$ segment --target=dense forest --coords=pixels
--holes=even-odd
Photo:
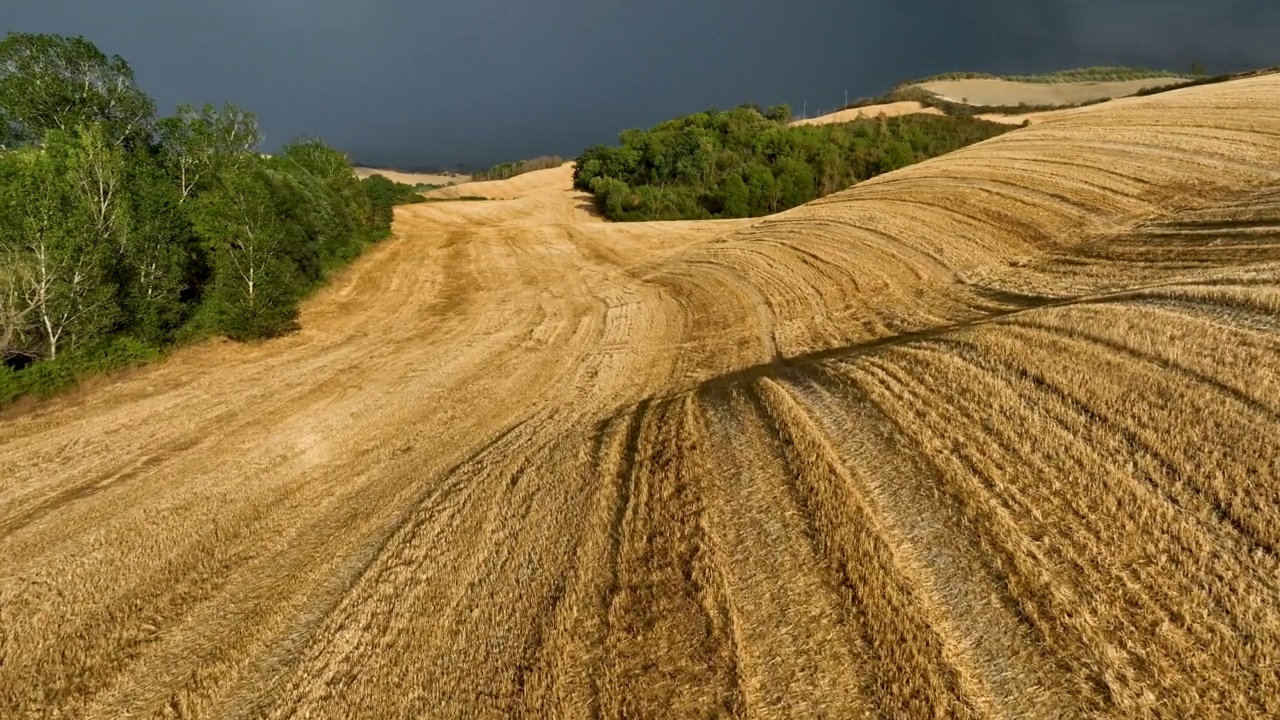
[[[392,205],[408,199],[404,189],[383,178],[358,181],[343,154],[312,138],[297,139],[272,158],[260,153],[261,133],[253,114],[233,107],[180,107],[173,116],[158,118],[154,102],[138,88],[129,65],[120,57],[108,57],[86,39],[13,33],[0,43],[0,360],[0,405],[27,393],[45,394],[94,371],[149,360],[171,344],[217,335],[243,340],[276,335],[295,326],[300,300],[332,270],[358,255],[365,246],[389,234]]]
[[[1007,132],[1011,126],[975,119],[921,114],[861,119],[850,123],[791,126],[791,109],[783,104],[764,110],[751,104],[726,111],[711,110],[664,122],[648,130],[626,130],[621,134],[619,147],[591,146],[575,161],[574,186],[592,192],[599,210],[612,220],[662,220],[753,217],[781,211],[847,187],[858,182]]]

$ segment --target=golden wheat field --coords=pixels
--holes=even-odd
[[[2,718],[1082,718],[1266,718],[1280,715],[1280,76],[1264,76],[1072,112],[760,221],[613,225],[592,218],[564,168],[466,189],[506,200],[432,203],[399,208],[394,238],[374,249],[305,306],[300,333],[259,345],[207,344],[52,402],[10,411],[0,422],[0,714]]]

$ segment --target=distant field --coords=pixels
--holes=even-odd
[[[507,198],[558,190],[572,186],[573,162],[566,162],[555,168],[525,173],[506,180],[488,181],[470,181],[465,186],[443,187],[423,193],[429,199],[459,199],[465,197],[481,197],[493,199]]]
[[[365,167],[355,167],[354,170],[357,176],[363,178],[375,174],[380,174],[393,181],[413,185],[427,184],[444,186],[452,184],[460,184],[470,181],[470,176],[450,173],[446,174],[416,173],[385,169]]]
[[[1161,70],[1115,66],[1096,66],[1084,68],[1070,69],[1031,75],[998,75],[976,72],[956,72],[939,74],[918,80],[907,84],[920,84],[929,82],[980,79],[988,79],[1041,84],[1117,82],[1175,77],[1181,79],[1192,79],[1197,76]]]
[[[1107,98],[1124,97],[1152,87],[1160,87],[1186,81],[1178,77],[1160,77],[1113,82],[1049,83],[1018,82],[998,79],[941,80],[922,83],[915,86],[951,101],[980,106],[1016,106],[1022,104],[1032,106],[1075,105]]]

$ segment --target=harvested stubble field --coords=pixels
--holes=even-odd
[[[1265,718],[1280,715],[1280,76],[1179,91],[1069,115],[887,176],[764,221],[612,225],[592,220],[563,168],[480,189],[510,200],[401,207],[394,235],[308,304],[299,334],[259,345],[207,344],[80,394],[9,415],[0,427],[0,718],[161,718],[680,717]]]
[[[815,117],[793,121],[792,125],[820,125],[851,122],[863,118],[872,118],[881,116],[890,117],[895,117],[903,115],[922,114],[943,115],[942,111],[936,108],[928,107],[917,101],[897,101],[850,108]]]
[[[444,186],[462,184],[470,181],[470,176],[453,173],[417,173],[378,168],[360,167],[354,167],[354,174],[363,179],[378,173],[393,181],[415,186],[420,185],[435,185]]]

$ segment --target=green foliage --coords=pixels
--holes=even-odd
[[[559,167],[566,161],[558,156],[541,156],[533,159],[498,164],[486,170],[472,174],[472,181],[484,181],[505,180],[525,173]]]
[[[142,143],[148,136],[155,117],[155,104],[136,86],[132,69],[120,56],[108,57],[85,38],[13,33],[0,43],[0,118],[4,127],[0,135],[0,147],[38,141],[50,130],[72,131],[77,126],[88,123],[100,124],[112,145]]]
[[[974,119],[927,115],[864,119],[851,123],[814,126],[790,126],[790,110],[781,105],[762,114],[757,107],[745,105],[725,112],[711,110],[664,122],[647,131],[624,130],[618,147],[591,146],[575,161],[574,182],[577,188],[592,192],[600,212],[613,220],[651,220],[750,217],[781,211],[877,175],[1007,132],[1008,126]]]
[[[228,105],[218,110],[208,103],[199,109],[189,104],[179,106],[174,116],[162,119],[157,124],[157,141],[163,150],[162,157],[166,164],[168,173],[175,181],[181,202],[214,185],[222,172],[238,169],[258,154],[262,136],[255,115]]]
[[[160,347],[127,335],[121,335],[105,339],[79,351],[62,355],[55,359],[35,363],[21,370],[0,364],[0,408],[23,396],[48,397],[89,377],[110,371],[142,365],[158,359],[163,352]]]
[[[193,212],[195,229],[213,262],[213,285],[206,301],[213,306],[218,329],[233,339],[243,340],[271,336],[291,328],[297,316],[297,302],[304,290],[301,274],[305,269],[294,248],[287,244],[289,224],[277,212],[268,175],[263,169],[253,168],[224,174],[217,188],[198,197]]]
[[[23,395],[44,396],[95,372],[151,360],[172,344],[221,334],[239,340],[269,337],[295,327],[299,301],[333,269],[357,256],[368,244],[389,234],[390,212],[379,209],[384,188],[357,180],[343,154],[314,139],[295,140],[273,159],[260,155],[261,133],[252,114],[230,106],[181,107],[173,117],[155,121],[151,101],[139,92],[123,59],[106,57],[85,40],[13,34],[0,45],[0,141],[11,148],[0,153],[0,405]],[[405,186],[392,186],[392,204],[408,201]]]
[[[164,343],[189,315],[189,309],[183,305],[182,293],[201,275],[192,269],[192,263],[198,252],[186,217],[182,214],[181,199],[163,166],[164,158],[152,152],[134,152],[126,156],[124,212],[128,220],[121,233],[118,275],[122,292],[126,328],[150,342],[158,344]]]
[[[775,122],[783,123],[788,122],[792,119],[792,110],[788,104],[779,104],[769,108],[764,114],[766,118]]]
[[[393,217],[393,209],[395,205],[420,203],[426,200],[421,194],[419,187],[393,181],[380,174],[374,174],[362,180],[363,189],[370,202],[375,221],[389,227]],[[434,189],[434,185],[427,188]]]
[[[3,155],[10,181],[0,191],[0,243],[15,304],[11,311],[14,323],[3,333],[25,339],[21,346],[7,348],[8,352],[24,352],[37,345],[48,358],[56,358],[58,353],[93,341],[111,329],[117,317],[117,287],[112,273],[115,250],[112,235],[118,226],[114,206],[98,214],[82,194],[81,181],[96,173],[90,166],[101,133],[84,129],[74,134],[51,130],[44,138],[45,150],[27,150]],[[106,230],[100,217],[108,216]],[[109,170],[98,170],[97,175],[109,174]]]
[[[362,248],[362,228],[379,225],[371,200],[360,180],[352,173],[346,156],[314,139],[302,139],[287,145],[281,155],[263,162],[277,213],[291,229],[287,244],[304,281],[312,284],[319,281],[325,272],[354,258]]]

